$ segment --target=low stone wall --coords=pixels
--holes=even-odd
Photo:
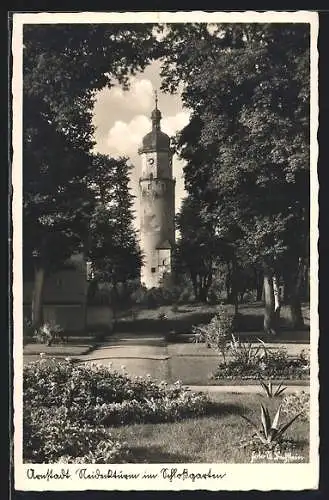
[[[113,328],[113,312],[110,306],[106,305],[88,305],[86,311],[84,304],[45,304],[43,307],[43,318],[44,322],[53,322],[59,325],[67,332],[77,332],[81,334],[96,330],[104,330],[111,331]],[[31,309],[30,305],[24,304],[24,317],[29,318],[31,317]]]
[[[102,329],[111,330],[113,327],[113,311],[110,306],[104,305],[88,305],[87,309],[86,320],[86,329]]]
[[[65,331],[70,332],[83,332],[85,325],[85,316],[84,307],[82,304],[72,305],[61,305],[43,305],[43,318],[45,322],[52,321],[61,326]]]

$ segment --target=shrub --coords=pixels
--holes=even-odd
[[[225,366],[226,362],[226,355],[230,346],[230,341],[234,326],[234,315],[228,312],[226,308],[222,306],[220,306],[217,313],[207,325],[202,325],[194,326],[192,330],[195,335],[195,342],[205,342],[207,346],[221,353]]]
[[[303,391],[287,395],[283,398],[281,407],[284,414],[299,413],[300,415],[300,419],[305,421],[309,420],[310,404],[310,395]]]
[[[192,302],[195,300],[195,296],[193,286],[191,280],[186,278],[187,277],[180,277],[180,280],[178,284],[176,284],[176,289],[177,303],[182,304],[187,304]]]
[[[208,398],[203,394],[199,395],[182,388],[180,384],[168,385],[164,382],[157,382],[149,378],[137,377],[131,378],[125,374],[110,370],[103,366],[81,366],[68,361],[58,361],[44,359],[24,366],[23,386],[25,406],[42,406],[47,407],[66,406],[72,418],[90,421],[95,418],[99,422],[106,416],[106,412],[115,416],[125,412],[137,403],[140,410],[148,418],[150,408],[155,405],[155,410],[159,422],[165,414],[164,407],[173,416],[172,409],[175,405],[182,416],[189,413],[189,408],[202,413],[207,407],[209,402]],[[136,414],[130,413],[132,422],[141,418],[136,408]],[[129,406],[126,402],[133,403]],[[128,418],[124,417],[125,423]]]
[[[185,288],[180,294],[178,299],[178,303],[181,304],[188,304],[194,302],[195,298],[194,291],[189,288]]]
[[[205,414],[207,406],[207,398],[202,394],[191,394],[187,391],[181,393],[178,397],[174,398],[167,396],[157,399],[151,398],[149,399],[145,398],[144,401],[130,400],[119,403],[104,404],[94,409],[90,415],[93,421],[98,421],[104,425],[120,425],[132,423],[145,423],[150,422],[154,423],[161,422],[170,422],[185,419],[183,418],[200,416]]]
[[[70,418],[67,408],[63,406],[48,408],[24,407],[23,423],[24,461],[36,463],[47,463],[64,461],[71,462],[120,463],[126,461],[128,451],[125,445],[111,439],[111,434],[104,426],[91,427],[79,421],[75,421]]]
[[[144,305],[145,301],[145,298],[147,290],[145,287],[140,286],[135,290],[132,291],[130,298],[132,304],[143,305]]]
[[[223,301],[222,296],[225,289],[225,279],[226,273],[225,266],[220,265],[216,270],[213,275],[212,282],[208,293],[207,302],[211,304],[219,304]]]
[[[156,308],[162,305],[163,305],[163,298],[162,293],[160,289],[154,287],[147,291],[144,298],[144,305],[149,308],[151,309]]]
[[[310,368],[309,361],[303,352],[297,358],[290,358],[287,354],[286,350],[282,348],[277,350],[268,350],[267,356],[261,361],[260,368],[261,372],[268,378],[284,378],[289,379],[294,378],[298,379],[308,377]]]
[[[164,382],[157,382],[148,377],[129,377],[124,373],[119,373],[102,366],[84,366],[78,365],[69,360],[61,361],[43,358],[25,366],[23,372],[24,421],[24,460],[35,462],[51,462],[62,461],[70,463],[78,462],[111,463],[125,461],[128,453],[126,446],[112,440],[106,426],[120,425],[138,422],[166,422],[178,420],[191,416],[204,415],[211,404],[206,394],[197,394],[183,388],[179,382],[169,386]]]
[[[171,305],[176,299],[175,294],[175,290],[171,288],[160,288],[161,294],[161,303],[164,305]]]
[[[173,278],[173,275],[169,274],[165,274],[161,281],[161,288],[164,298],[165,304],[169,305],[179,303],[186,303],[190,302],[194,300],[194,295],[193,286],[191,280],[185,275],[180,274]]]

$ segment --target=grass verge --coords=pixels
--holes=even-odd
[[[273,417],[280,400],[276,399],[269,399],[257,394],[234,394],[216,394],[217,405],[211,415],[172,423],[147,424],[129,425],[111,429],[112,437],[128,442],[132,451],[133,461],[139,463],[251,463],[252,453],[248,448],[244,448],[240,445],[253,434],[252,428],[241,418],[241,414],[246,415],[253,420],[258,422],[260,418],[260,403],[265,404]],[[290,462],[309,462],[309,423],[297,420],[287,432],[287,438],[294,438],[298,449],[294,452],[295,460],[290,457]],[[288,421],[289,417],[282,417],[282,422]]]

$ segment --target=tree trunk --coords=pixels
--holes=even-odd
[[[197,301],[206,302],[207,302],[207,298],[210,286],[211,286],[212,280],[212,276],[213,275],[209,274],[206,276],[194,275],[194,277],[191,276],[195,297]]]
[[[200,301],[205,302],[207,302],[207,300],[209,289],[211,285],[211,282],[212,278],[211,274],[207,274],[209,275],[204,276],[201,278],[200,279],[200,284],[199,297]]]
[[[204,302],[207,302],[209,291],[212,284],[213,274],[212,276],[212,271],[209,271],[207,275],[204,277],[203,282],[203,289],[202,293],[204,298]]]
[[[284,305],[288,304],[289,302],[289,287],[287,282],[285,280],[283,292],[283,297],[282,301]]]
[[[231,263],[227,262],[227,270],[225,282],[226,293],[227,295],[227,302],[230,303],[231,297],[231,273],[230,264]]]
[[[33,327],[36,328],[40,326],[42,322],[42,299],[44,283],[45,271],[44,267],[37,267],[35,270],[34,285],[31,308],[32,324]]]
[[[290,310],[290,320],[292,329],[296,330],[304,327],[304,321],[301,309],[301,305],[299,296],[296,294],[291,294],[289,302],[291,303],[289,304]]]
[[[196,302],[198,299],[198,292],[197,281],[196,277],[194,273],[190,273],[192,283],[193,287],[194,294]]]
[[[256,301],[261,301],[263,297],[263,290],[264,284],[261,273],[260,272],[256,272]]]
[[[273,283],[272,274],[268,271],[264,271],[264,303],[265,301],[264,308],[264,332],[267,334],[275,334],[276,332],[275,311],[274,307],[275,307],[274,293],[273,288]]]
[[[207,288],[203,286],[200,287],[199,296],[199,300],[202,302],[207,302],[207,298],[208,292]]]
[[[274,312],[276,325],[279,325],[280,317],[281,304],[280,291],[278,279],[276,275],[273,275],[272,281],[273,283],[274,303]]]
[[[301,309],[301,303],[300,296],[303,278],[303,266],[300,261],[296,273],[292,273],[289,278],[286,284],[287,285],[288,301],[290,313],[290,324],[292,329],[299,329],[304,327],[304,322]]]
[[[236,316],[238,313],[238,287],[237,283],[238,275],[237,263],[235,257],[232,260],[232,275],[231,279],[232,301],[234,305],[234,312]]]
[[[112,293],[112,307],[113,315],[112,332],[116,331],[118,319],[117,318],[118,298],[118,295],[117,284],[115,283],[113,284]]]
[[[310,297],[309,296],[309,267],[307,262],[306,261],[302,267],[301,275],[302,273],[300,288],[300,297],[301,301],[303,301],[308,302]]]

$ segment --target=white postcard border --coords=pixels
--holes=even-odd
[[[318,340],[319,330],[318,307],[318,179],[317,172],[318,150],[317,134],[318,122],[318,53],[317,48],[318,26],[318,14],[313,11],[279,12],[275,11],[255,12],[221,12],[209,13],[199,11],[195,12],[135,12],[119,13],[115,12],[25,13],[14,13],[12,41],[13,68],[12,89],[13,123],[13,153],[12,174],[13,196],[12,206],[13,218],[13,299],[14,337],[13,342],[14,358],[14,482],[16,490],[36,491],[105,490],[230,490],[243,491],[252,489],[261,490],[292,490],[317,489],[319,476],[319,440],[318,407],[319,382],[318,377]],[[22,369],[23,365],[22,258],[22,64],[23,24],[84,23],[131,23],[234,22],[284,22],[309,23],[311,31],[311,252],[310,275],[311,308],[310,312],[311,332],[311,419],[310,462],[297,464],[132,464],[109,465],[77,464],[22,464]],[[137,479],[118,477],[125,474],[141,474]],[[157,479],[143,478],[144,474],[158,474]],[[85,478],[76,470],[87,469]],[[63,471],[70,477],[59,478]],[[94,478],[98,474],[103,474],[104,478]],[[224,476],[213,479],[212,474]],[[118,478],[112,477],[115,470]]]

